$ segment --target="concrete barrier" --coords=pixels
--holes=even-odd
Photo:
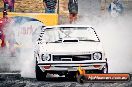
[[[44,25],[48,26],[57,25],[58,23],[58,14],[53,14],[39,13],[20,13],[12,12],[8,12],[8,17],[14,17],[18,16],[23,17],[27,17],[36,19],[42,22],[43,24],[44,22]],[[0,17],[1,19],[3,15],[1,11],[0,13]]]

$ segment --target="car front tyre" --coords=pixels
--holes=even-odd
[[[65,73],[65,77],[69,80],[73,81],[76,80],[76,72],[70,72],[66,74]]]
[[[36,78],[38,81],[42,81],[46,80],[46,75],[47,73],[46,72],[42,72],[42,71],[38,65],[37,64],[37,60],[36,62],[36,68],[35,66],[36,72]]]
[[[85,76],[81,75],[78,75],[77,78],[77,82],[81,84],[83,84],[84,83],[86,79]]]

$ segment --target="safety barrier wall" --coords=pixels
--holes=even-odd
[[[28,17],[36,19],[42,22],[43,24],[44,22],[44,25],[48,26],[57,25],[58,23],[58,14],[53,14],[39,13],[18,13],[12,12],[8,12],[8,17],[12,17],[19,16],[24,17]],[[2,16],[2,12],[0,12],[0,18],[2,18],[3,14]]]

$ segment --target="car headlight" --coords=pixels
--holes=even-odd
[[[50,55],[48,54],[43,54],[41,55],[42,61],[49,61],[50,59]]]
[[[102,58],[102,54],[99,52],[97,52],[93,54],[93,59],[96,60],[101,60]]]

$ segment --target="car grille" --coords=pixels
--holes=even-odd
[[[86,54],[88,55],[53,55],[52,57],[54,62],[55,61],[78,61],[91,60],[91,54]]]

